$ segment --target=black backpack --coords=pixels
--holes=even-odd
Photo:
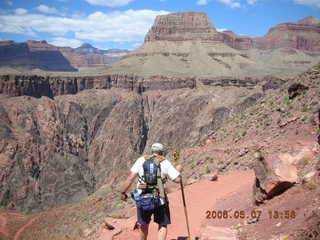
[[[151,157],[144,162],[143,166],[144,172],[143,179],[147,186],[157,186],[157,179],[162,177],[161,176],[160,172],[161,174],[160,164],[157,164],[156,161],[155,157]]]

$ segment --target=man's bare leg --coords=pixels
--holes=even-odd
[[[167,234],[167,225],[159,225],[158,230],[158,240],[166,240]]]
[[[148,232],[149,224],[141,224],[140,227],[140,240],[147,240]]]

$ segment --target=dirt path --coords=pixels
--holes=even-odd
[[[22,217],[24,216],[23,214],[11,212],[4,210],[1,209],[0,212],[0,236],[2,235],[6,237],[9,237],[8,223],[9,221],[7,220],[13,217],[16,218],[18,217]]]
[[[219,177],[218,181],[213,182],[206,180],[202,180],[184,188],[185,192],[188,210],[189,219],[192,237],[199,236],[199,230],[202,222],[206,217],[206,211],[211,210],[218,200],[226,197],[233,193],[236,193],[244,187],[249,188],[252,186],[254,178],[254,173],[250,170],[246,171],[238,171]],[[177,191],[169,194],[172,224],[168,228],[168,235],[167,239],[171,240],[187,236],[187,231],[186,227],[184,211],[181,198],[181,191]],[[138,231],[125,231],[115,238],[117,240],[138,239]],[[157,240],[157,225],[152,223],[149,229],[149,240]],[[136,217],[134,216],[131,219],[133,223]]]
[[[4,236],[8,236],[8,232],[6,226],[7,228],[7,218],[5,216],[1,215],[0,216],[0,234],[3,234]]]
[[[185,187],[185,194],[187,203],[189,219],[192,237],[199,236],[199,232],[201,225],[206,218],[206,211],[212,210],[215,205],[227,198],[232,194],[245,191],[243,189],[251,189],[253,183],[254,177],[253,171],[250,170],[246,171],[237,171],[219,177],[218,181],[201,180],[191,185]],[[177,191],[169,194],[169,198],[172,224],[168,226],[168,240],[175,240],[187,236],[187,232],[183,205],[182,204],[181,191]],[[107,221],[116,227],[114,231],[102,230],[101,235],[97,238],[100,240],[132,240],[139,239],[139,232],[131,230],[136,219],[135,208],[132,217],[124,221],[118,223],[114,218]],[[22,234],[40,217],[38,216],[32,218],[15,233],[13,240],[20,240]],[[157,240],[157,225],[151,222],[149,230],[149,236],[148,240]],[[1,233],[5,234],[6,233],[5,229],[6,221],[5,217],[0,218],[0,227]]]
[[[40,215],[38,216],[37,216],[31,219],[16,232],[14,236],[13,240],[19,240],[20,235],[24,232],[23,231],[31,225],[32,225],[33,222],[38,219],[41,215]]]

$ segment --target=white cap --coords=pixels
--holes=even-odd
[[[152,143],[151,150],[153,152],[162,152],[166,149],[164,149],[164,145],[160,143],[154,143],[153,145]]]

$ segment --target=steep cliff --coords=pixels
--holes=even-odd
[[[150,29],[145,38],[145,42],[160,41],[190,41],[195,40],[208,41],[212,41],[219,40],[220,37],[214,26],[207,17],[206,13],[198,12],[179,12],[166,15],[157,16],[154,23],[153,27]]]
[[[0,203],[2,207],[29,212],[77,201],[91,194],[104,184],[116,181],[123,176],[134,159],[148,150],[153,142],[160,141],[167,145],[180,148],[194,145],[217,129],[227,119],[251,105],[264,94],[256,81],[251,79],[236,80],[232,79],[201,79],[202,84],[195,86],[195,79],[175,81],[163,78],[157,81],[148,81],[150,89],[145,84],[145,91],[135,91],[134,79],[119,78],[109,82],[107,78],[103,79],[55,79],[36,76],[12,79],[7,81],[19,84],[7,89],[15,89],[12,95],[32,95],[40,98],[25,96],[0,98],[1,107],[0,122],[0,154],[1,174]],[[43,96],[48,93],[54,100]],[[35,87],[34,83],[39,83],[39,87]],[[111,84],[118,84],[111,88]]]
[[[301,51],[309,55],[314,56],[320,56],[320,45],[319,41],[320,35],[320,19],[313,17],[308,17],[297,22],[282,23],[272,27],[269,31],[264,37],[252,38],[245,36],[237,35],[230,31],[226,31],[222,32],[224,42],[231,47],[242,50],[254,48],[255,49],[268,50],[282,48],[290,48]]]
[[[81,77],[25,75],[4,75],[0,77],[0,135],[0,153],[1,175],[0,202],[1,206],[22,211],[34,211],[75,201],[91,194],[105,183],[117,183],[135,158],[148,150],[153,142],[159,141],[169,146],[186,148],[197,144],[221,126],[224,121],[239,114],[252,105],[267,92],[282,85],[286,81],[273,77],[238,77],[250,70],[256,75],[263,68],[272,66],[265,63],[270,55],[259,55],[261,63],[253,61],[257,55],[249,51],[245,54],[218,41],[213,41],[217,33],[205,14],[186,12],[158,17],[153,28],[149,31],[144,45],[121,61],[115,64],[110,73],[98,76]],[[48,51],[48,44],[44,42],[29,42],[30,47],[35,51]],[[297,68],[292,62],[291,69]],[[280,66],[279,71],[284,69]]]
[[[196,88],[196,78],[191,77],[179,78],[160,76],[153,76],[146,78],[130,74],[126,75],[116,74],[109,74],[111,75],[80,77],[72,77],[46,76],[46,77],[38,75],[0,75],[0,94],[7,96],[21,96],[26,95],[36,97],[46,96],[52,98],[59,95],[70,94],[75,94],[86,89],[108,89],[115,88],[126,89],[138,93],[154,90],[168,90],[186,88]]]
[[[242,76],[247,69],[255,66],[255,63],[241,54],[238,50],[232,48],[223,43],[222,35],[217,32],[205,13],[197,12],[180,12],[166,15],[158,16],[145,38],[144,44],[137,50],[130,53],[121,60],[113,65],[110,71],[118,72],[135,73],[139,75],[190,76]]]
[[[0,44],[0,66],[2,67],[6,66],[7,67],[19,68],[30,69],[40,69],[48,71],[76,71],[76,69],[70,65],[69,61],[66,59],[58,49],[52,45],[47,44],[45,41],[29,41],[25,43],[15,43],[12,41],[2,41]]]
[[[125,50],[102,50],[86,45],[79,49],[73,49],[69,47],[57,47],[47,43],[46,41],[32,41],[30,40],[23,43],[16,43],[13,41],[0,41],[0,67],[8,67],[24,69],[39,69],[47,71],[68,71],[66,72],[75,71],[79,67],[93,67],[110,64],[120,60],[124,56],[129,52]]]
[[[253,47],[253,39],[247,36],[239,35],[238,35],[231,31],[224,31],[221,33],[223,37],[223,42],[225,43],[229,46],[233,48],[241,50],[245,50]]]
[[[113,65],[108,71],[113,72],[133,73],[146,76],[155,75],[166,75],[182,77],[186,76],[209,77],[245,77],[249,76],[253,77],[271,75],[279,75],[283,77],[300,73],[320,61],[319,46],[319,25],[317,21],[305,20],[301,22],[281,24],[271,29],[269,33],[263,38],[253,38],[237,35],[230,31],[218,32],[205,13],[197,12],[180,12],[158,16],[155,20],[154,24],[146,35],[144,44],[138,49],[128,54],[121,60]]]
[[[286,23],[280,24],[270,29],[268,33],[265,37],[255,39],[254,43],[254,47],[264,49],[271,49],[283,47],[293,48],[299,50],[303,51],[311,55],[320,55],[320,44],[319,40],[320,36],[320,20],[314,17],[310,17],[294,23]]]
[[[129,52],[128,50],[112,49],[106,50],[102,50],[94,47],[89,44],[85,43],[79,47],[74,49],[68,48],[59,48],[62,53],[69,61],[74,67],[94,67],[98,66],[111,64],[118,61]]]

